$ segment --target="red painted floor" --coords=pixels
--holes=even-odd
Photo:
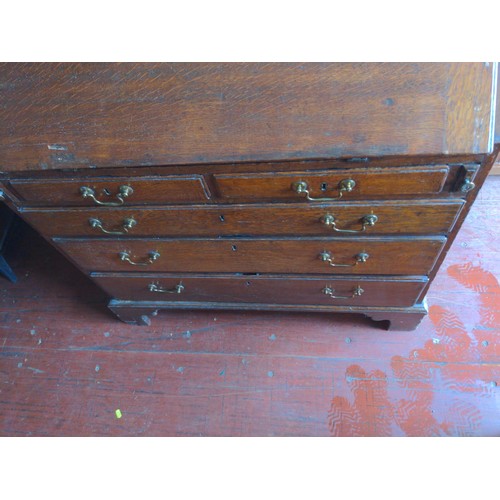
[[[28,227],[20,235],[21,249],[9,259],[20,280],[14,285],[0,278],[0,435],[100,436],[115,435],[165,436],[500,436],[500,290],[497,277],[499,268],[500,177],[489,177],[428,294],[430,312],[415,332],[387,332],[364,317],[289,313],[161,312],[150,327],[134,327],[118,322],[106,309],[106,296]]]

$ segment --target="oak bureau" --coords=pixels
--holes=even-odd
[[[109,308],[125,322],[147,325],[159,309],[244,309],[362,313],[395,329],[414,329],[426,313],[425,295],[499,151],[493,140],[497,66],[493,63],[5,63],[0,65],[0,186],[2,199],[110,296]]]

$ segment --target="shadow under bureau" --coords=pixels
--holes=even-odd
[[[498,153],[492,141],[496,68],[493,63],[443,64],[138,64],[2,64],[0,74],[0,148],[2,196],[6,203],[111,296],[110,308],[123,321],[148,325],[151,316],[164,309],[247,309],[362,313],[376,320],[387,320],[393,329],[414,329],[426,313],[425,294]]]

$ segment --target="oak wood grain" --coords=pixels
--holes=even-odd
[[[492,89],[497,67],[490,63],[14,63],[3,63],[0,68],[0,171],[42,170],[78,167],[139,166],[230,161],[256,161],[286,159],[389,155],[486,153],[491,151],[493,134],[492,113]]]
[[[97,180],[104,178],[108,179],[126,177],[162,177],[166,175],[193,175],[223,173],[287,172],[317,170],[332,170],[379,168],[392,168],[447,165],[451,172],[455,167],[466,164],[481,164],[486,154],[434,155],[417,155],[363,156],[355,157],[299,160],[293,159],[283,159],[279,161],[268,161],[254,162],[250,161],[210,163],[200,163],[176,165],[104,167],[98,169],[80,168],[71,168],[30,171],[22,171],[0,172],[0,179],[43,181],[84,179]]]
[[[20,201],[32,204],[43,204],[61,206],[98,206],[97,202],[90,197],[83,198],[81,191],[82,187],[91,188],[95,193],[95,198],[102,203],[119,203],[117,196],[120,192],[120,187],[127,186],[132,188],[131,194],[124,199],[123,205],[149,204],[200,203],[210,198],[210,194],[202,176],[198,175],[193,176],[141,177],[123,176],[123,171],[121,177],[104,179],[100,178],[78,179],[76,175],[70,180],[58,180],[43,182],[36,180],[12,180],[10,184],[16,194],[20,197]]]
[[[218,192],[223,199],[236,200],[262,200],[305,199],[305,193],[298,192],[294,186],[299,182],[305,183],[307,187],[309,198],[337,198],[341,196],[343,200],[362,199],[372,196],[384,196],[392,200],[399,195],[419,195],[440,192],[447,178],[449,170],[447,166],[422,167],[416,166],[411,168],[389,169],[356,169],[333,171],[277,173],[237,174],[215,174],[214,177]],[[354,181],[354,186],[351,191],[342,190],[342,183],[346,181]]]
[[[426,280],[421,278],[403,278],[399,279],[362,277],[350,279],[343,278],[303,276],[299,277],[288,277],[267,275],[237,276],[145,275],[132,276],[124,274],[120,275],[103,275],[92,275],[92,279],[115,299],[151,301],[247,303],[274,304],[319,305],[391,306],[398,307],[408,307],[414,304]],[[335,296],[344,296],[350,298],[334,298],[324,293],[324,288],[330,288]],[[362,291],[361,295],[352,297],[354,289],[361,287]],[[183,287],[179,293],[176,289],[179,285]],[[155,285],[154,290],[150,290],[151,283]],[[165,293],[157,290],[174,291]]]
[[[137,222],[125,235],[133,237],[154,236],[202,236],[241,235],[346,236],[321,222],[324,215],[334,215],[337,229],[356,231],[361,231],[363,227],[362,218],[373,213],[379,218],[374,226],[367,226],[363,234],[447,234],[451,228],[457,215],[464,204],[463,200],[445,200],[355,203],[343,203],[337,202],[321,203],[242,205],[152,207],[144,208],[86,208],[64,209],[25,209],[21,212],[26,221],[47,236],[100,236],[104,234],[100,228],[91,226],[90,219],[98,219],[107,231],[123,232],[125,220],[132,218]]]
[[[81,267],[89,271],[172,272],[259,273],[330,274],[351,274],[424,275],[428,273],[436,259],[446,239],[441,237],[409,238],[365,238],[356,237],[334,239],[321,238],[313,239],[266,239],[248,238],[226,239],[198,239],[182,240],[168,239],[126,240],[58,239],[54,242],[58,248]],[[134,262],[147,262],[149,253],[156,250],[161,256],[149,266],[135,266],[121,260],[119,254],[126,250]],[[335,264],[355,264],[359,253],[368,253],[367,260],[352,267],[333,267],[320,258],[323,251],[329,251]]]

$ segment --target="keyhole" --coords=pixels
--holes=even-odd
[[[108,196],[112,195],[111,194],[110,191],[106,188],[104,188],[103,191],[104,194]]]
[[[221,222],[224,222],[225,220],[224,215],[220,215],[219,218]]]
[[[245,286],[250,286],[251,284],[251,282],[250,281],[246,281]]]
[[[322,183],[321,186],[321,191],[326,191],[327,189],[327,183]]]
[[[232,245],[232,251],[237,251],[237,246],[236,245]]]

